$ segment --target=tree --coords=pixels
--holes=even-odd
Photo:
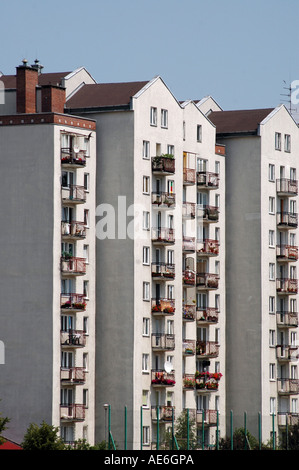
[[[58,435],[58,429],[53,426],[49,425],[43,421],[39,427],[37,424],[31,423],[28,428],[23,441],[21,445],[24,450],[65,450],[65,444]]]
[[[299,424],[296,424],[289,427],[287,435],[287,442],[286,440],[286,436],[285,434],[281,445],[282,449],[293,450],[299,450]]]
[[[185,410],[181,414],[178,418],[175,425],[174,434],[177,443],[180,450],[184,450],[189,449],[189,450],[196,449],[197,445],[196,428],[196,423],[194,417]],[[168,428],[168,429],[162,439],[162,441],[165,443],[160,446],[166,449],[170,449],[174,446],[172,432],[172,428]]]
[[[245,438],[245,432],[244,428],[239,428],[234,431],[233,436],[233,450],[259,450],[259,443],[257,439],[251,434],[247,430]],[[231,438],[229,437],[220,439],[219,444],[219,450],[231,450]],[[261,449],[267,449],[267,447],[263,444]]]
[[[2,435],[3,431],[8,427],[6,425],[9,423],[10,419],[8,417],[2,418],[0,414],[0,445],[4,443],[5,441],[5,437],[4,439]]]

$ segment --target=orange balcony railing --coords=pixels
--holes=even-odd
[[[297,261],[298,259],[298,246],[286,245],[277,245],[276,248],[276,255],[278,260],[283,261]]]
[[[152,240],[154,243],[161,244],[171,244],[175,243],[175,230],[171,228],[160,227],[156,228],[152,228]]]
[[[201,241],[199,239],[197,242],[197,253],[198,255],[209,256],[217,256],[219,253],[219,241],[217,240],[210,239],[206,239]]]
[[[195,286],[196,276],[196,272],[190,269],[185,269],[183,272],[183,285],[187,287],[193,287]]]
[[[196,305],[194,304],[185,304],[184,302],[182,309],[183,316],[183,320],[188,321],[194,321],[196,316]]]
[[[86,371],[87,370],[82,367],[68,367],[70,368],[61,367],[61,380],[65,383],[76,384],[80,384],[85,383],[86,377]]]
[[[194,169],[187,168],[183,168],[183,183],[186,185],[191,185],[195,184],[196,180],[196,170]]]
[[[168,372],[162,369],[153,369],[151,372],[151,381],[152,385],[159,386],[174,386],[175,384],[175,373],[174,371]]]
[[[175,300],[173,299],[162,298],[156,299],[158,298],[153,298],[151,302],[151,306],[152,314],[161,315],[173,315],[175,312]]]
[[[84,258],[72,257],[71,255],[70,257],[62,256],[61,259],[61,270],[62,274],[69,275],[84,275],[86,272],[86,259]]]

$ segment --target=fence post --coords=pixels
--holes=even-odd
[[[125,450],[127,450],[127,408],[125,405]]]
[[[203,408],[202,413],[202,450],[204,450],[204,426],[205,412]]]
[[[261,414],[259,411],[258,416],[258,421],[259,437],[259,450],[261,450],[261,441],[262,443],[261,436]]]
[[[230,418],[231,435],[231,450],[233,450],[233,412],[231,409],[230,416],[231,420]]]
[[[187,410],[187,448],[189,451],[189,407]]]
[[[219,412],[217,409],[217,416],[216,421],[217,419],[216,435],[216,450],[219,450]]]
[[[273,450],[275,450],[275,429],[274,416],[275,416],[273,412],[272,417],[272,426],[273,442]]]
[[[140,449],[143,450],[143,408],[141,405],[140,410]]]
[[[247,449],[247,414],[245,410],[244,415],[244,437],[245,445],[244,447],[246,451]]]
[[[159,405],[157,405],[157,444],[156,446],[158,451],[159,449]]]

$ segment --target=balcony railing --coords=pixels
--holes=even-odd
[[[298,325],[298,312],[281,311],[277,311],[276,314],[277,325],[281,327],[297,327]]]
[[[182,206],[182,217],[185,219],[194,219],[196,215],[196,203],[184,202]]]
[[[84,294],[72,293],[62,293],[61,296],[61,309],[72,310],[84,310],[86,309],[86,305],[85,298]]]
[[[197,184],[198,186],[210,189],[217,189],[219,186],[219,175],[220,174],[203,171],[198,171],[197,174]]]
[[[285,278],[277,278],[276,281],[276,285],[277,293],[280,294],[296,294],[298,291],[298,281],[297,279]]]
[[[172,421],[172,420],[175,416],[175,410],[173,406],[167,406],[164,405],[160,406],[152,406],[151,409],[151,416],[153,421],[157,421],[159,417],[159,423],[160,421],[165,422]]]
[[[85,379],[86,371],[83,367],[71,367],[67,368],[61,367],[61,381],[72,384],[80,384],[85,383]]]
[[[196,276],[196,272],[190,269],[185,269],[183,272],[183,285],[186,287],[193,287],[195,286]]]
[[[277,414],[277,420],[278,426],[290,426],[299,425],[299,414],[297,413],[288,412],[282,413],[284,412],[280,412],[278,413]]]
[[[158,350],[162,351],[167,350],[174,350],[175,348],[175,335],[171,334],[161,333],[152,333],[152,347],[154,350]]]
[[[217,289],[219,285],[219,276],[218,274],[206,273],[197,273],[196,278],[196,285],[198,288],[205,289]]]
[[[183,251],[186,252],[195,252],[195,237],[191,237],[183,236]]]
[[[63,256],[61,258],[61,270],[62,274],[71,275],[84,275],[86,272],[86,259],[84,258],[72,257],[67,258]]]
[[[219,310],[215,308],[203,307],[205,308],[197,308],[197,316],[196,318],[198,322],[203,323],[217,323],[219,318]]]
[[[183,184],[187,185],[191,185],[195,184],[196,180],[196,170],[194,169],[187,168],[183,168]]]
[[[219,218],[219,208],[215,206],[205,205],[197,205],[197,216],[199,220],[209,223],[218,222]]]
[[[151,381],[152,385],[159,386],[174,386],[175,384],[175,373],[174,371],[170,372],[166,372],[165,370],[157,369],[151,371]]]
[[[183,387],[186,389],[192,390],[195,388],[196,384],[195,378],[195,374],[184,374],[183,377]]]
[[[86,151],[84,150],[80,150],[77,152],[73,151],[75,150],[71,148],[61,148],[61,164],[71,166],[75,166],[80,167],[80,166],[84,167],[86,164]]]
[[[280,179],[276,179],[276,188],[278,195],[287,195],[294,196],[298,194],[298,181],[284,178]]]
[[[175,193],[162,192],[156,193],[158,192],[152,192],[152,204],[160,208],[166,207],[164,208],[174,208],[175,206],[176,201],[176,197]]]
[[[277,379],[277,381],[278,393],[291,395],[292,394],[299,394],[299,380],[297,379],[291,379],[288,378],[284,379]]]
[[[151,303],[152,307],[152,314],[161,315],[173,315],[175,312],[175,301],[174,299],[160,298],[158,299],[154,298]]]
[[[202,241],[197,241],[197,253],[198,255],[209,256],[217,256],[219,253],[219,241],[217,240],[210,239],[206,239]]]
[[[85,226],[84,222],[80,222],[74,221],[70,222],[62,221],[61,226],[61,235],[65,238],[82,239],[86,238],[86,226]]]
[[[158,262],[156,263],[152,263],[152,278],[155,280],[171,280],[175,278],[175,265],[162,262]]]
[[[165,228],[159,227],[161,228],[153,228],[152,231],[152,240],[154,243],[161,244],[174,244],[175,242],[175,233],[174,229],[170,228]]]
[[[194,321],[196,316],[196,306],[195,304],[191,305],[187,304],[183,304],[182,310],[183,316],[183,320],[188,321]]]
[[[278,360],[283,361],[293,361],[297,360],[298,356],[297,352],[298,348],[298,346],[288,345],[283,344],[281,345],[277,345],[276,348],[276,356]]]
[[[72,330],[65,331],[61,331],[60,337],[61,339],[61,345],[65,346],[78,347],[84,347],[86,344],[86,335],[84,331],[70,329]]]
[[[276,255],[278,260],[281,261],[297,261],[298,259],[298,248],[297,246],[287,245],[277,245],[276,248]]]
[[[207,426],[216,426],[217,424],[217,410],[214,410],[206,409],[204,410],[197,410],[196,415],[196,423],[199,425],[205,424],[203,425]]]
[[[165,156],[161,155],[163,156],[157,156],[152,158],[152,173],[169,174],[174,174],[175,172],[175,160],[173,156]]]
[[[277,223],[279,228],[283,229],[283,228],[287,229],[296,228],[298,225],[298,215],[297,213],[283,212],[278,212],[277,215]]]
[[[183,339],[182,350],[184,355],[186,356],[195,355],[196,351],[196,342],[195,340]]]
[[[61,413],[60,415],[62,420],[69,421],[83,421],[85,418],[85,406],[82,404],[61,404],[60,407]]]
[[[86,194],[84,186],[72,185],[70,185],[67,187],[62,186],[62,199],[64,202],[77,203],[77,204],[86,202]]]
[[[219,343],[212,341],[204,341],[198,340],[196,344],[196,355],[199,357],[218,357],[219,353]]]
[[[215,391],[219,389],[219,383],[222,376],[222,374],[218,372],[219,373],[212,373],[208,371],[204,372],[199,372],[197,371],[195,375],[196,389],[199,390],[203,390],[201,389]]]

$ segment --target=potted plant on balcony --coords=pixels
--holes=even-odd
[[[174,313],[174,309],[175,310],[173,307],[169,306],[167,308],[166,306],[163,310],[164,313]]]
[[[152,308],[152,312],[161,312],[161,306],[159,305],[154,305]]]

